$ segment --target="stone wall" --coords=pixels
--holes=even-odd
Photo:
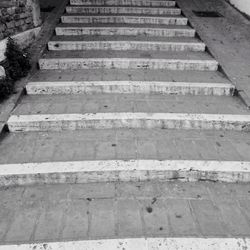
[[[0,41],[8,36],[16,35],[17,34],[36,27],[40,24],[40,15],[38,1],[34,0],[0,0]]]

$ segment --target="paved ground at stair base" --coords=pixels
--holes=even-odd
[[[2,244],[26,243],[50,241],[61,241],[114,238],[155,237],[215,237],[234,238],[250,236],[250,215],[249,211],[250,201],[250,185],[237,184],[199,183],[161,182],[146,182],[144,183],[117,183],[73,185],[61,185],[5,188],[0,190],[1,203],[0,208],[0,240]]]
[[[190,1],[183,0],[179,0],[178,4],[205,44],[206,44],[213,55],[218,61],[229,77],[239,90],[244,90],[245,101],[250,108],[250,37],[249,33],[250,25],[250,21],[244,17],[224,0],[188,0]],[[223,15],[223,18],[204,18],[196,17],[191,10],[196,10],[200,11],[209,10],[217,11]]]

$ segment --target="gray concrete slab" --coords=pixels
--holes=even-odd
[[[249,100],[250,94],[250,21],[225,1],[223,0],[187,0],[178,0],[178,4],[181,8],[183,12],[197,32],[201,38],[206,44],[213,55],[220,64],[232,82],[236,85],[238,89],[244,91],[243,97],[248,105],[250,104]],[[212,11],[217,11],[224,16],[220,18],[204,18],[195,16],[192,10],[205,11],[209,10]]]
[[[199,183],[163,182],[117,183],[99,183],[71,185],[42,185],[19,188],[13,187],[0,190],[1,205],[0,222],[2,231],[0,240],[1,244],[25,243],[49,241],[61,241],[136,237],[179,237],[237,237],[241,235],[250,236],[249,214],[247,205],[250,200],[249,192],[250,188],[249,184],[224,184],[203,182]],[[218,195],[223,196],[223,200],[217,199]]]

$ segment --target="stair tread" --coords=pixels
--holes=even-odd
[[[54,96],[44,95],[29,95],[24,97],[14,111],[13,114],[18,115],[45,114],[72,114],[77,113],[81,114],[92,113],[160,113],[184,113],[207,114],[231,114],[250,115],[249,111],[245,107],[237,97],[213,96],[192,96],[192,98],[189,96],[161,95],[155,94],[98,94],[90,95],[83,94],[79,95],[58,95]]]
[[[138,14],[129,13],[119,14],[115,13],[99,14],[95,14],[77,13],[65,13],[61,16],[64,17],[64,16],[69,17],[76,17],[74,16],[81,17],[117,17],[134,17],[141,18],[145,17],[156,18],[164,19],[165,18],[182,18],[187,19],[185,16],[181,15],[170,15],[168,14],[164,15],[160,15]]]
[[[66,7],[71,7],[75,8],[73,7],[90,8],[121,8],[125,7],[132,8],[137,8],[154,9],[173,9],[171,8],[180,9],[174,6],[146,6],[130,5],[102,5],[92,4],[90,5],[69,5]]]
[[[43,59],[69,59],[73,58],[78,59],[98,58],[103,59],[119,58],[140,59],[144,59],[151,60],[149,59],[176,60],[186,60],[215,61],[208,53],[202,52],[194,52],[190,51],[186,52],[160,51],[126,51],[104,50],[96,50],[74,51],[68,50],[70,51],[48,51],[44,53]]]
[[[98,70],[88,69],[89,70],[84,69],[80,70],[43,70],[37,71],[35,75],[32,76],[31,81],[92,81],[90,80],[100,81],[104,80],[109,81],[119,81],[123,80],[140,81],[156,81],[179,82],[194,82],[229,83],[228,79],[223,74],[218,71],[212,71],[214,72],[206,71],[201,72],[199,71],[179,71],[179,72],[168,70],[154,70],[146,69],[142,70],[128,69],[102,69]]]
[[[182,30],[185,29],[189,30],[193,30],[194,29],[189,26],[185,25],[167,25],[149,24],[122,24],[122,23],[118,25],[119,24],[99,24],[101,23],[95,24],[89,24],[73,23],[75,24],[67,23],[61,23],[56,26],[59,28],[88,28],[92,29],[101,28],[109,29],[112,28],[116,29],[123,28],[133,29],[138,28],[144,28],[163,29],[167,29],[165,30],[172,29]]]
[[[89,35],[87,36],[53,36],[50,41],[67,42],[84,41],[82,42],[89,41],[130,41],[151,42],[162,42],[170,43],[168,42],[177,43],[203,43],[202,41],[195,37],[185,37],[181,38],[171,37],[146,37],[141,35],[139,36],[118,36],[120,35],[114,36],[102,36],[104,35],[97,36],[93,36]]]
[[[0,145],[0,164],[39,162],[102,160],[109,160],[116,159],[121,160],[142,159],[171,160],[189,160],[250,161],[250,154],[246,153],[250,151],[250,134],[245,132],[223,131],[174,130],[150,129],[109,129],[101,130],[88,129],[84,130],[53,132],[32,132],[14,133],[6,134]]]

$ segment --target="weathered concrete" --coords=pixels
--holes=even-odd
[[[198,114],[164,113],[98,113],[94,114],[88,113],[90,114],[57,114],[49,115],[51,114],[31,115],[12,115],[8,121],[8,127],[11,132],[44,131],[52,131],[75,130],[91,128],[95,129],[126,128],[143,128],[182,129],[197,129],[212,130],[210,129],[221,130],[250,131],[250,115],[235,115],[213,114]]]
[[[150,242],[152,236],[157,243],[153,249],[160,245],[165,247],[164,242],[177,244],[182,243],[196,249],[192,242],[198,243],[198,249],[205,249],[213,243],[210,249],[217,247],[217,243],[225,249],[239,249],[246,246],[249,236],[249,184],[210,183],[206,182],[190,183],[176,182],[148,182],[106,183],[47,185],[2,188],[0,193],[1,197],[1,238],[2,250],[11,247],[28,247],[23,249],[46,248],[51,249],[58,244],[66,249],[71,248],[83,242],[88,250],[91,246],[96,249],[94,243],[99,242],[108,243],[109,248],[112,247],[110,238],[119,241],[138,237],[142,241],[146,236]],[[167,246],[171,249],[175,249],[171,244]],[[123,247],[127,249],[128,245],[124,243]],[[20,244],[31,244],[29,247]],[[100,245],[102,250],[104,245]]]
[[[88,6],[67,6],[66,11],[67,13],[72,14],[80,13],[83,14],[138,14],[159,15],[180,15],[182,11],[178,8],[168,7],[169,8],[151,7],[140,7],[132,6],[134,7],[122,6],[94,6],[96,7]]]
[[[160,28],[156,27],[154,28],[138,27],[116,27],[112,26],[102,27],[87,27],[80,25],[75,24],[73,25],[67,25],[65,24],[60,26],[56,27],[56,35],[61,36],[71,36],[90,35],[94,36],[95,35],[102,35],[106,36],[108,35],[112,36],[116,35],[125,36],[138,36],[140,35],[156,37],[156,36],[165,37],[195,37],[195,30],[189,27],[181,26],[168,27]]]
[[[160,6],[162,7],[175,6],[176,2],[174,1],[163,1],[159,0],[155,1],[146,0],[148,1],[134,0],[118,0],[120,1],[114,0],[96,0],[92,1],[88,0],[71,0],[70,3],[72,5],[85,5],[89,6],[94,5],[119,5],[119,6],[123,5],[130,6]]]
[[[155,93],[164,94],[185,95],[189,94],[196,95],[217,95],[219,96],[224,95],[229,96],[234,94],[235,88],[232,84],[224,83],[211,83],[169,82],[159,82],[143,81],[139,82],[127,81],[83,81],[79,82],[75,81],[59,82],[29,82],[26,87],[27,94],[31,95],[46,94],[52,95],[65,94],[83,94],[106,93],[125,93],[138,94],[142,93],[147,94],[157,94]]]
[[[51,243],[47,242],[31,244],[0,246],[0,250],[18,250],[35,249],[39,249],[44,248],[44,244],[48,248],[52,250],[69,249],[85,249],[108,250],[114,250],[119,249],[120,246],[125,246],[124,249],[129,250],[139,249],[142,250],[159,250],[167,248],[168,249],[181,249],[184,245],[186,250],[197,250],[202,249],[206,250],[223,249],[227,248],[229,250],[241,250],[243,246],[246,250],[250,245],[250,239],[240,238],[212,238],[208,239],[200,238],[138,238],[131,238],[129,239],[111,239],[91,241],[81,241],[61,242],[57,242]]]
[[[126,50],[149,51],[147,50],[154,51],[193,51],[205,51],[205,44],[201,42],[197,41],[189,42],[161,42],[153,41],[155,42],[143,41],[86,41],[74,41],[72,36],[72,41],[50,41],[48,44],[48,50],[55,50],[59,51],[62,50],[118,50],[123,51],[121,50]]]
[[[165,17],[159,16],[140,16],[122,15],[116,16],[118,15],[101,15],[103,16],[97,15],[83,15],[85,16],[79,15],[63,15],[61,18],[62,23],[77,23],[92,24],[96,23],[101,24],[108,24],[106,23],[113,24],[141,24],[174,25],[187,25],[187,24],[188,19],[182,16],[168,16],[170,17],[164,16]]]
[[[69,69],[73,70],[80,69],[100,69],[104,68],[131,69],[145,68],[150,69],[180,70],[191,70],[212,71],[216,71],[218,68],[218,62],[212,59],[210,60],[205,60],[179,59],[159,59],[125,58],[44,58],[39,60],[40,69],[58,69],[65,70]]]
[[[177,161],[138,160],[124,161],[120,160],[114,161],[106,160],[104,161],[67,162],[56,162],[36,163],[0,165],[0,186],[23,185],[52,184],[67,183],[76,184],[87,183],[120,181],[124,182],[135,181],[168,181],[172,180],[193,181],[201,181],[250,183],[250,162],[246,162],[228,161],[224,162],[212,161]]]
[[[193,26],[197,31],[202,39],[206,44],[213,55],[219,62],[225,72],[232,82],[236,85],[238,90],[246,92],[241,95],[250,109],[250,86],[249,82],[250,78],[249,73],[250,51],[249,20],[240,13],[224,0],[217,1],[213,0],[205,1],[207,0],[188,0],[190,1],[180,0],[178,3],[182,10]],[[211,10],[215,10],[219,12],[223,15],[223,18],[200,18],[195,16],[192,11],[193,9],[202,10],[206,9]]]

